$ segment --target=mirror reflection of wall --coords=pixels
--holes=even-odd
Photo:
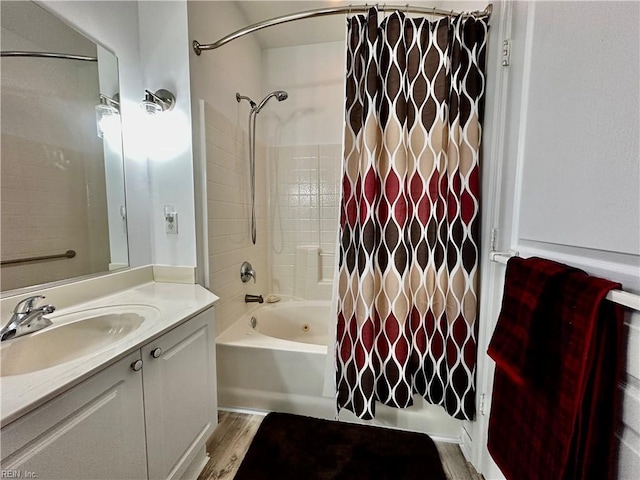
[[[115,127],[105,131],[102,138],[98,137],[95,106],[99,104],[101,95],[117,100],[118,86],[117,61],[114,55],[77,32],[42,8],[30,2],[4,2],[0,3],[2,27],[1,36],[2,51],[28,51],[60,53],[92,57],[97,61],[20,56],[2,57],[0,94],[2,103],[0,185],[1,206],[0,215],[2,268],[0,274],[0,287],[2,291],[107,271],[128,265],[122,150],[118,115]],[[60,254],[73,249],[76,257],[35,262],[5,263],[12,260]]]
[[[125,202],[123,153],[120,118],[118,116],[110,121],[103,130],[103,149],[105,168],[105,184],[106,188],[109,232],[110,258],[109,270],[126,267],[128,266],[128,254],[126,212]],[[97,44],[98,71],[101,94],[110,98],[117,97],[119,90],[117,57]]]

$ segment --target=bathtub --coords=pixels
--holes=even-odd
[[[330,317],[330,301],[283,301],[272,304],[264,304],[241,318],[219,335],[216,340],[217,355],[218,395],[219,407],[225,409],[243,409],[269,411],[280,411],[315,416],[323,418],[333,418],[335,414],[335,399],[322,396],[326,361],[328,328]]]
[[[332,317],[330,313],[330,302],[312,301],[282,301],[274,304],[263,304],[249,314],[242,317],[218,336],[216,342],[218,400],[219,408],[226,410],[278,411],[334,420],[336,413],[334,396],[323,397],[324,379],[326,364],[328,327]],[[414,396],[414,405],[406,409],[397,409],[377,404],[375,421],[363,422],[344,409],[339,415],[342,420],[357,423],[365,423],[422,432],[442,441],[461,442],[462,422],[448,416],[441,407],[430,405],[418,396]]]
[[[320,301],[284,301],[276,303],[263,304],[229,328],[218,339],[218,343],[278,349],[320,353],[326,354],[328,327],[330,316],[330,302]]]

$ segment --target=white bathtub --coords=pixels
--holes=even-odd
[[[219,335],[216,341],[217,349],[218,399],[221,408],[281,411],[331,418],[335,415],[334,398],[322,397],[327,349],[327,335],[330,318],[330,302],[316,301],[282,301],[277,303],[261,305],[250,314],[244,316]],[[252,316],[256,321],[256,327],[252,329]]]
[[[335,418],[335,397],[322,397],[327,353],[326,338],[330,320],[330,302],[310,301],[283,301],[278,303],[261,305],[249,315],[245,315],[218,336],[216,340],[217,362],[218,404],[221,409],[241,409],[268,411],[278,411],[329,419]],[[419,397],[414,397],[415,406],[402,410],[378,404],[376,408],[376,421],[364,422],[427,433],[440,440],[460,443],[462,422],[448,416],[442,408],[428,404]],[[350,412],[343,410],[340,415],[341,419],[352,422],[363,423]],[[257,324],[255,329],[251,327],[251,317],[255,317]]]
[[[254,315],[250,315],[250,323],[253,323],[251,317],[256,321],[255,330],[268,337],[300,343],[322,346],[326,349],[330,314],[330,302],[312,301],[289,302],[269,304],[259,309]]]

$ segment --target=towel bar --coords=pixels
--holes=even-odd
[[[634,310],[640,311],[640,295],[633,294],[622,290],[612,290],[607,294],[606,299]],[[510,250],[506,252],[500,252],[494,251],[490,252],[490,260],[494,262],[506,265],[509,259],[520,254],[516,251]]]

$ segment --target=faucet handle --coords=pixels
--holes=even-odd
[[[36,303],[40,300],[46,298],[45,296],[41,295],[36,295],[27,298],[23,300],[16,305],[14,309],[14,314],[27,314],[31,312],[34,308]]]
[[[241,266],[241,269],[240,274],[242,282],[244,283],[248,282],[250,278],[253,278],[254,283],[256,283],[256,275],[255,271],[252,266],[249,262],[245,261]]]
[[[43,315],[51,314],[51,313],[55,312],[56,308],[55,306],[51,305],[45,305],[41,307],[40,308],[40,309]]]

